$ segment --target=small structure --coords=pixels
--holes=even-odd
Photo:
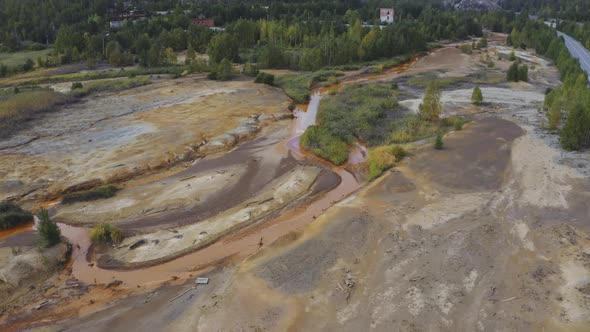
[[[209,280],[209,278],[203,277],[199,277],[195,280],[195,284],[208,284]]]
[[[390,24],[394,23],[394,17],[395,13],[393,8],[381,8],[380,11],[380,19],[381,23]]]
[[[213,28],[215,27],[215,23],[213,19],[193,19],[192,24],[209,28]]]
[[[124,27],[125,23],[125,21],[121,20],[119,21],[110,21],[109,23],[109,27],[114,30],[115,29],[120,29]]]

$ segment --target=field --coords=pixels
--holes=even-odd
[[[32,51],[23,51],[11,53],[0,53],[0,63],[10,67],[21,65],[25,63],[27,59],[31,59],[32,61],[36,61],[39,57],[44,58],[52,52],[52,49],[44,49],[46,50]]]

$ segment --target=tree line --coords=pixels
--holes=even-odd
[[[556,31],[539,21],[527,21],[523,24],[517,24],[511,36],[511,42],[515,45],[525,45],[535,48],[537,53],[553,60],[560,72],[562,83],[557,89],[547,91],[544,103],[544,108],[547,114],[548,126],[550,130],[558,130],[562,147],[568,150],[577,150],[590,147],[590,92],[587,75],[582,71],[578,60],[572,57],[566,47],[563,38],[557,36]]]

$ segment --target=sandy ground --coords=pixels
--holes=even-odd
[[[42,118],[33,120],[29,128],[0,143],[0,199],[30,195],[26,199],[33,199],[48,192],[58,192],[71,186],[91,181],[111,182],[132,177],[155,168],[164,167],[177,161],[188,160],[201,153],[209,154],[233,147],[237,142],[251,138],[267,123],[291,116],[288,108],[290,101],[279,89],[246,81],[217,82],[208,80],[201,76],[192,76],[180,79],[163,81],[114,94],[96,96],[79,103],[67,106]],[[212,148],[206,145],[199,153],[200,146],[209,140],[215,143],[215,137],[225,133],[231,138]]]
[[[156,232],[127,238],[114,250],[110,250],[105,257],[101,257],[98,262],[103,261],[111,265],[119,263],[126,266],[135,265],[142,265],[163,259],[170,259],[184,252],[193,251],[217,240],[222,236],[252,223],[269,214],[297,201],[308,194],[320,173],[321,169],[316,167],[298,167],[270,183],[260,194],[235,207],[206,220],[179,228],[162,230]],[[136,248],[131,247],[140,241],[144,244]]]

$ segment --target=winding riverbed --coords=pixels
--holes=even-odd
[[[300,230],[332,206],[360,188],[354,176],[343,168],[331,165],[333,171],[341,177],[341,182],[338,186],[307,205],[290,210],[275,219],[250,228],[238,234],[224,238],[203,249],[155,266],[123,271],[100,268],[88,260],[91,245],[87,228],[59,224],[63,234],[74,246],[71,259],[72,274],[81,281],[91,284],[103,284],[118,280],[123,282],[122,287],[130,287],[156,285],[174,278],[182,279],[196,276],[230,260],[240,260],[256,252],[262,244],[266,245],[291,232]],[[295,109],[289,137],[269,149],[288,150],[297,158],[309,158],[318,162],[324,162],[314,157],[306,156],[299,147],[300,137],[308,127],[315,124],[322,95],[330,90],[344,85],[382,79],[406,70],[417,61],[419,57],[415,57],[410,61],[400,66],[392,68],[380,74],[369,74],[352,77],[344,80],[336,85],[320,88],[313,91],[309,104]],[[364,162],[367,150],[360,144],[356,144],[351,151],[350,163]]]

